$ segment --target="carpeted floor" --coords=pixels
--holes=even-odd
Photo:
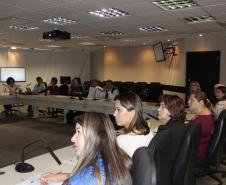
[[[0,168],[11,164],[20,161],[22,149],[25,145],[33,141],[41,139],[45,141],[53,150],[61,148],[70,145],[71,143],[70,139],[74,132],[74,128],[73,125],[67,125],[63,123],[63,117],[54,119],[53,118],[45,119],[35,119],[29,118],[25,116],[20,117],[16,116],[11,116],[6,118],[0,117],[0,159]],[[27,148],[25,152],[30,151],[26,156],[26,158],[30,158],[48,152],[41,144],[37,143],[32,146]]]

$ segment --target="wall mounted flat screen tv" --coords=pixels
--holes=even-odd
[[[24,67],[1,67],[0,70],[0,78],[1,82],[6,82],[7,78],[10,77],[14,78],[16,82],[25,82],[26,80],[26,68]]]
[[[154,43],[153,48],[156,62],[160,62],[165,61],[165,57],[164,53],[163,46],[162,42],[159,42],[155,44]]]

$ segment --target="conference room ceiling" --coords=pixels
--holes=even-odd
[[[0,0],[0,47],[13,47],[43,49],[84,49],[90,51],[105,47],[130,46],[137,46],[147,44],[152,44],[159,41],[167,42],[167,40],[172,40],[191,37],[197,37],[200,33],[204,36],[226,36],[226,0],[194,0],[199,5],[190,8],[166,11],[153,4],[153,0]],[[42,33],[55,29],[70,32],[73,37],[72,39],[63,41],[48,41],[42,39]],[[116,8],[128,13],[129,15],[123,17],[111,18],[101,18],[88,12],[103,9]],[[61,17],[77,21],[75,24],[60,26],[49,24],[43,21],[54,17]],[[207,15],[211,16],[216,20],[204,23],[194,24],[188,24],[183,18]],[[138,29],[139,28],[158,26],[168,29],[161,32],[146,32]],[[17,30],[9,27],[18,26],[30,26],[36,29],[30,31],[26,30]],[[115,37],[113,36],[105,36],[99,32],[110,32],[118,31],[124,33]]]

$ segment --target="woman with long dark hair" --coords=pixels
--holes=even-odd
[[[124,128],[124,133],[120,135],[117,137],[117,141],[120,147],[131,157],[132,157],[136,149],[143,146],[148,146],[148,145],[153,137],[153,134],[143,116],[143,108],[142,103],[140,97],[132,92],[126,92],[118,95],[115,99],[116,101],[115,106],[115,110],[114,115],[118,126],[123,126]]]

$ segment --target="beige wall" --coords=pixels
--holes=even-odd
[[[132,81],[136,82],[140,81],[149,82],[160,82],[164,84],[181,86],[185,86],[186,60],[186,52],[191,51],[210,51],[221,50],[221,58],[220,81],[221,83],[226,84],[226,75],[225,71],[226,67],[226,49],[225,45],[226,41],[226,38],[218,36],[212,37],[200,37],[183,39],[175,41],[174,44],[177,44],[176,49],[177,56],[172,60],[169,57],[166,62],[159,63],[155,63],[153,50],[151,46],[139,47],[127,47],[109,48],[98,51],[99,58],[92,58],[91,62],[92,67],[91,72],[91,78],[97,78],[103,80],[111,79],[115,81]],[[98,64],[103,63],[103,66],[99,67]],[[95,52],[92,56],[98,55]],[[98,67],[98,73],[96,72]],[[92,73],[93,70],[96,73]]]
[[[55,76],[59,79],[60,76],[64,76],[79,77],[84,81],[90,79],[90,54],[85,52],[77,51],[47,51],[25,50],[13,50],[0,49],[0,67],[26,67],[26,83],[21,84],[24,85],[31,82],[34,87],[36,77],[39,76],[43,77],[44,81],[48,83],[50,82],[51,77]],[[0,92],[2,92],[1,88]]]
[[[129,47],[107,48],[99,51],[91,55],[91,78],[95,78],[103,80],[111,79],[115,81],[132,81],[137,82],[141,81],[148,82],[160,82],[164,84],[175,85],[184,85],[185,73],[184,61],[182,60],[183,56],[181,51],[183,48],[183,42],[176,42],[177,46],[177,51],[178,55],[172,60],[170,56],[167,57],[167,61],[165,62],[156,63],[152,47],[148,46],[138,47]],[[98,67],[99,63],[104,64],[100,67]]]

